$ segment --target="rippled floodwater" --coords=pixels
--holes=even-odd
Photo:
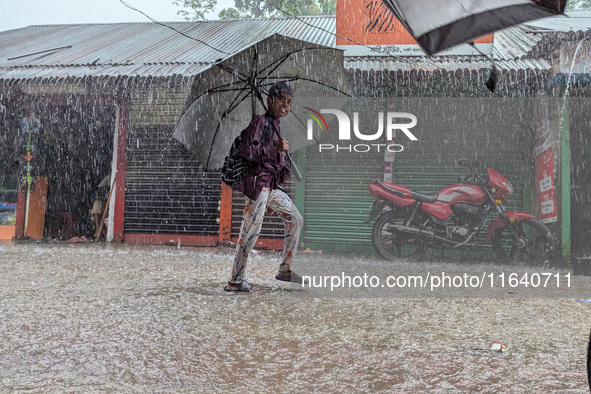
[[[232,251],[228,249],[185,248],[118,245],[0,245],[0,391],[67,392],[115,391],[120,392],[220,392],[237,389],[255,392],[377,392],[446,391],[522,392],[588,392],[585,358],[591,319],[591,304],[568,299],[346,299],[307,298],[295,295],[300,289],[273,280],[279,254],[266,251],[252,258],[248,277],[264,289],[252,294],[226,294],[222,289],[231,268]],[[501,354],[487,350],[494,340],[502,340],[507,350]]]

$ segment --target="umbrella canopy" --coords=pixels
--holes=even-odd
[[[292,151],[318,142],[307,138],[307,116],[303,107],[327,107],[327,99],[349,96],[349,88],[345,72],[343,51],[275,34],[257,42],[229,57],[221,59],[196,77],[184,114],[174,130],[173,137],[187,147],[208,170],[220,169],[235,137],[248,125],[255,114],[265,112],[268,89],[278,81],[286,81],[291,85],[294,95],[291,114],[281,120],[282,136],[288,140]]]
[[[470,42],[476,38],[514,25],[541,18],[563,13],[568,0],[413,0],[382,0],[400,21],[427,54],[431,55],[459,44]]]

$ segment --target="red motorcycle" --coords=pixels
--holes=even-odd
[[[377,218],[372,231],[373,246],[380,256],[388,260],[403,258],[418,258],[425,254],[428,248],[442,249],[476,245],[478,235],[486,227],[489,214],[493,208],[499,214],[489,225],[485,241],[492,243],[492,249],[503,262],[534,263],[548,264],[553,245],[553,236],[546,226],[529,214],[521,212],[506,212],[503,203],[513,191],[512,185],[504,176],[492,169],[487,168],[487,175],[481,175],[473,169],[468,159],[463,158],[458,161],[457,165],[469,168],[470,174],[459,178],[459,183],[444,188],[438,192],[427,194],[417,192],[400,185],[378,181],[368,185],[369,194],[376,198],[369,216],[364,223],[369,223]]]

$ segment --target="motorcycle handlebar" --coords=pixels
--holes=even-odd
[[[479,165],[477,168],[473,168],[468,159],[461,159],[457,162],[461,166],[468,166],[470,172],[469,174],[458,177],[458,181],[462,183],[466,183],[471,184],[482,187],[487,185],[489,181],[489,177],[486,175],[481,177],[479,169],[480,167],[480,159],[475,163]]]
[[[457,178],[460,183],[464,183],[473,184],[477,186],[484,186],[488,184],[488,180],[479,175],[475,175],[468,177],[464,175],[461,176]]]
[[[488,184],[488,180],[483,177],[479,176],[477,176],[475,180],[475,185],[480,186],[486,186]]]

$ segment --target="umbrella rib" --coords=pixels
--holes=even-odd
[[[222,119],[225,117],[237,107],[245,99],[250,95],[248,93],[241,99],[237,102],[237,101],[243,92],[245,92],[248,87],[248,85],[244,85],[240,91],[232,101],[222,115]],[[221,124],[221,120],[220,118],[220,122]],[[214,134],[214,138],[215,140],[215,136]]]
[[[216,138],[220,129],[221,124],[224,118],[249,96],[248,94],[244,95],[238,102],[236,102],[240,96],[242,92],[246,89],[246,85],[241,92],[235,97],[229,107],[222,115],[219,121],[213,136],[211,144],[212,144],[208,154],[207,160],[205,164],[207,168],[211,159],[211,155],[213,151],[213,146]]]
[[[249,77],[248,75],[244,74],[237,70],[227,66],[228,65],[221,64],[217,64],[218,67],[234,76],[238,76],[243,78],[247,80]]]
[[[332,48],[327,48],[311,47],[307,47],[305,48],[301,48],[288,53],[271,63],[260,71],[259,75],[260,74],[264,72],[268,69],[272,67],[274,67],[265,75],[268,75],[274,71],[282,64],[292,55],[296,53],[301,52],[305,50],[335,50]],[[274,64],[277,63],[276,65]]]
[[[254,97],[259,99],[262,103],[262,97],[256,82],[258,74],[259,58],[259,49],[258,45],[254,45],[254,55],[252,59],[252,68],[251,77],[248,82],[252,89],[253,90],[250,91],[254,93]],[[254,117],[255,114],[256,106],[256,102],[254,98],[251,101],[251,110]]]
[[[237,81],[222,85],[218,86],[219,87],[212,88],[201,94],[194,99],[193,102],[208,94],[213,93],[225,92],[234,91],[240,91],[244,90],[244,87],[237,88],[231,89],[222,89],[224,88],[232,86],[238,84],[248,82],[245,80],[239,80],[241,81]]]
[[[242,87],[238,88],[239,87],[235,88],[222,89],[221,87],[219,88],[215,88],[207,91],[207,93],[216,93],[225,92],[238,91],[242,91],[243,89]]]
[[[225,87],[237,85],[237,84],[245,82],[249,79],[247,78],[246,78],[239,80],[230,82],[222,85],[218,85],[218,86],[211,89],[210,90],[212,91],[216,89]]]
[[[300,79],[316,83],[330,88],[340,93],[346,94],[347,96],[351,96],[327,84],[308,78],[304,78],[295,76],[285,80],[285,77],[273,77],[269,75],[283,64],[290,56],[296,53],[301,52],[305,50],[314,50],[333,49],[330,48],[306,47],[308,48],[301,48],[292,52],[288,53],[282,57],[273,62],[268,66],[261,70],[261,73],[265,71],[271,67],[274,67],[269,71],[268,71],[263,79],[279,79],[284,80],[288,82]],[[272,84],[262,84],[259,86],[267,86]]]
[[[294,53],[300,51],[295,51],[287,54],[286,54],[280,58],[277,59],[262,69],[260,70],[259,74],[266,72],[266,70],[272,67],[274,67],[265,75],[268,75],[274,71],[282,64]]]
[[[248,92],[240,101],[236,102],[236,101],[242,92],[240,92],[235,98],[226,111],[222,114],[222,119],[235,109],[237,108],[237,106],[241,104],[249,95]]]
[[[211,160],[211,155],[213,151],[214,142],[217,135],[219,131],[221,124],[221,119],[217,126],[212,139],[211,147],[210,147],[206,163],[205,164],[206,169],[208,169],[210,160]]]
[[[306,78],[297,76],[292,76],[294,77],[268,77],[268,79],[280,79],[289,82],[293,81],[300,80],[311,82],[327,87],[331,89],[349,97],[353,97],[351,95],[344,92],[338,89],[333,87],[330,85],[310,78]],[[274,83],[267,83],[269,84],[264,84],[267,85],[271,85]]]
[[[245,83],[251,87],[256,90],[257,88],[252,81],[252,77],[245,74],[224,64],[217,64],[218,67],[234,76],[243,78],[242,80],[227,84],[220,87],[230,86],[237,83]],[[256,70],[256,66],[258,61],[256,55],[253,59],[253,69],[255,70],[253,75],[255,76],[258,74]],[[221,90],[216,90],[219,88],[215,88],[217,89],[208,91],[210,92],[223,91]]]

